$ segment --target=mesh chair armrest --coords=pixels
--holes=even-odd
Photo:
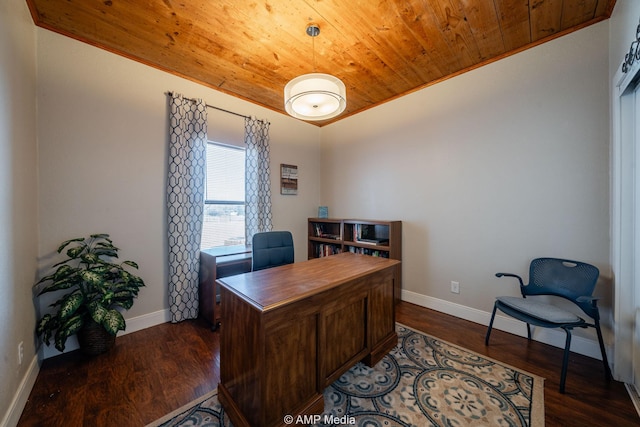
[[[597,307],[597,302],[600,298],[599,297],[591,296],[581,296],[577,298],[576,297],[576,301],[582,303],[590,303],[594,308]]]
[[[522,278],[516,274],[506,273],[505,273],[500,272],[495,274],[497,278],[506,277],[513,277],[518,279],[520,284],[521,289],[524,285]]]

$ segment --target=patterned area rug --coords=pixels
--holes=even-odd
[[[543,379],[404,326],[396,324],[399,340],[398,345],[372,369],[360,362],[324,391],[325,411],[322,415],[285,419],[286,424],[297,425],[334,426],[351,425],[373,427],[418,426],[519,426],[544,427]],[[152,423],[148,427],[164,426],[232,426],[217,398],[217,390]]]

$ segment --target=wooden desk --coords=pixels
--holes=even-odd
[[[305,415],[320,414],[324,409],[323,390],[361,359],[370,366],[374,365],[398,343],[395,328],[394,281],[399,261],[349,253],[336,255],[220,279],[222,323],[221,328],[219,398],[235,427],[284,426],[283,415]]]
[[[215,330],[220,322],[219,297],[219,293],[217,289],[216,279],[241,273],[250,272],[252,268],[251,247],[243,245],[235,245],[231,246],[225,246],[202,250],[200,254],[199,289],[199,311],[201,316],[211,323],[213,329]]]

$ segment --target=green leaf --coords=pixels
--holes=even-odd
[[[109,289],[104,289],[103,291],[104,293],[101,300],[101,304],[108,307],[110,305],[114,295],[113,291]]]
[[[65,297],[59,309],[59,317],[61,322],[64,321],[74,315],[78,309],[83,303],[85,299],[83,295],[79,291],[68,295]]]
[[[82,280],[89,285],[93,287],[100,287],[104,281],[103,275],[98,272],[91,270],[85,270],[80,273]]]
[[[102,276],[106,275],[111,269],[111,267],[107,264],[105,265],[104,263],[100,262],[100,263],[93,267],[88,270],[94,273],[98,274]]]
[[[99,234],[93,234],[89,236],[93,239],[103,239],[108,241],[111,242],[111,241],[109,238],[109,234],[103,233]]]
[[[45,293],[52,292],[64,289],[68,289],[76,285],[77,285],[77,280],[71,280],[69,281],[63,281],[55,282],[51,284],[46,286],[40,291],[39,295],[41,295]]]
[[[52,318],[51,314],[45,314],[40,320],[37,325],[36,330],[37,335],[41,335],[47,327],[47,325],[51,322],[53,318]]]
[[[72,267],[68,265],[62,265],[57,269],[53,275],[53,280],[56,281],[64,279],[77,273],[80,269],[78,268]]]
[[[74,242],[84,242],[85,239],[83,238],[74,238],[76,239],[71,239],[64,242],[58,247],[57,252],[60,253],[61,253],[63,249],[71,243]]]
[[[108,242],[97,242],[96,245],[97,247],[101,247],[106,248],[116,249],[112,243],[113,242],[109,240]]]
[[[122,282],[124,283],[119,283],[114,289],[116,293],[125,292],[131,293],[132,294],[137,295],[141,286],[135,282],[126,282],[128,283]]]
[[[104,318],[109,311],[104,307],[97,301],[92,301],[87,307],[92,318],[96,323],[101,324]]]
[[[117,305],[127,310],[133,306],[134,300],[136,293],[128,291],[119,292],[114,294],[112,301],[112,305]]]
[[[81,261],[86,263],[89,264],[94,264],[98,262],[99,260],[98,255],[95,253],[90,252],[81,255]]]
[[[125,270],[121,270],[119,273],[119,275],[121,279],[123,282],[128,283],[133,275],[128,272]]]
[[[55,346],[59,351],[63,352],[65,348],[66,339],[70,336],[77,333],[80,329],[83,326],[84,322],[81,315],[76,315],[69,319],[60,326],[56,332],[55,337]]]
[[[95,250],[94,248],[94,253],[99,256],[105,256],[114,258],[118,258],[117,249],[113,248],[96,248]]]
[[[39,294],[50,292],[62,289],[67,289],[78,283],[79,277],[76,273],[80,270],[66,265],[58,268],[58,270],[53,274],[43,278],[35,284],[37,286],[46,281],[51,281],[53,282],[43,287]]]
[[[79,246],[71,248],[66,253],[68,257],[74,259],[78,258],[79,255],[85,251],[86,247],[86,245],[82,245],[84,246]]]
[[[103,320],[102,324],[109,333],[115,336],[119,330],[125,330],[126,324],[124,318],[117,310],[113,309],[108,311]]]
[[[132,289],[137,289],[136,285],[128,281],[122,281],[117,283],[116,283],[114,287],[113,286],[114,291],[118,292],[131,290]]]
[[[128,261],[125,261],[121,264],[125,264],[137,269],[139,268],[138,264],[132,261],[126,260]]]
[[[37,335],[42,337],[43,342],[47,345],[49,345],[51,336],[53,331],[58,327],[58,320],[56,317],[52,317],[51,314],[45,314],[40,320],[37,325],[36,330]]]
[[[143,279],[137,276],[132,276],[132,281],[131,279],[130,284],[139,288],[140,287],[144,287],[145,285]]]

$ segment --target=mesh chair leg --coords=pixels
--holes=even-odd
[[[492,326],[496,314],[497,306],[494,302],[494,306],[491,318],[485,338],[485,345],[487,345],[489,344],[489,340],[492,328]]]
[[[567,369],[569,358],[571,339],[571,330],[567,328],[563,328],[566,333],[566,342],[564,352],[562,368],[561,375],[560,386],[559,390],[563,395],[565,391],[565,385],[566,379]]]
[[[602,360],[604,365],[605,375],[605,379],[609,382],[612,378],[612,376],[607,357],[604,345],[603,338],[600,326],[599,321],[595,321],[595,326],[597,333],[600,348],[602,356]]]

